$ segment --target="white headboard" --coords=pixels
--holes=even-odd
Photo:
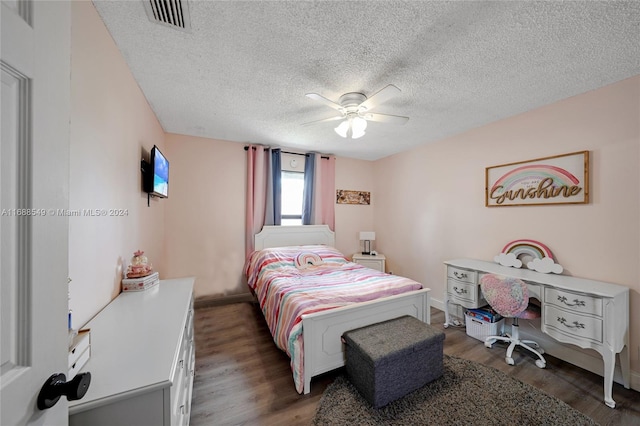
[[[255,250],[260,250],[266,248],[301,245],[316,244],[324,244],[333,247],[335,246],[335,233],[329,229],[328,225],[304,225],[302,226],[264,226],[261,232],[255,235],[254,239],[255,245]]]

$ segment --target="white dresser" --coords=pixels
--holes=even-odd
[[[84,398],[69,403],[70,425],[113,426],[119,425],[154,426],[189,425],[195,358],[193,324],[193,293],[194,277],[182,279],[162,280],[158,286],[144,291],[122,293],[93,318],[85,327],[91,329],[91,357],[81,370],[90,372],[92,376],[91,384]]]
[[[447,285],[445,295],[445,328],[450,324],[449,303],[459,304],[467,308],[477,308],[487,304],[482,294],[479,283],[481,276],[488,273],[521,279],[527,284],[530,298],[538,299],[542,309],[541,332],[559,342],[572,344],[584,349],[593,349],[601,355],[604,366],[604,402],[611,407],[616,407],[612,395],[612,386],[617,353],[619,357],[623,384],[628,389],[630,385],[630,367],[628,341],[629,323],[629,291],[627,287],[616,284],[562,275],[540,273],[532,270],[506,267],[495,263],[470,259],[457,259],[445,262]],[[574,360],[557,356],[570,362]]]
[[[360,264],[369,268],[377,270],[385,273],[386,267],[385,263],[387,258],[381,254],[373,255],[369,255],[357,253],[357,254],[352,255],[352,261],[355,263]]]

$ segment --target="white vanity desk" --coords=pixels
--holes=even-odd
[[[487,304],[482,295],[479,283],[482,275],[489,273],[521,279],[527,283],[531,298],[539,300],[542,308],[541,331],[559,342],[573,344],[585,349],[589,348],[598,352],[602,357],[604,364],[604,402],[610,407],[615,408],[615,402],[612,397],[613,378],[617,354],[619,354],[623,385],[628,389],[630,385],[630,368],[628,348],[629,318],[629,289],[621,285],[562,275],[540,273],[532,270],[506,267],[491,262],[469,259],[458,259],[444,262],[447,267],[447,286],[445,294],[445,328],[450,324],[449,302],[461,305],[467,308],[477,308]],[[572,359],[564,359],[570,363]]]

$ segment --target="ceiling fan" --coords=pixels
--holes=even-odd
[[[340,114],[337,116],[302,124],[306,126],[331,121],[344,120],[334,129],[341,137],[356,139],[364,135],[367,125],[367,121],[396,124],[404,124],[410,119],[408,117],[368,112],[373,108],[395,96],[402,91],[391,83],[379,91],[368,99],[364,94],[357,92],[352,92],[343,94],[336,103],[316,93],[309,93],[305,95],[314,100],[322,102],[325,105],[337,110]]]

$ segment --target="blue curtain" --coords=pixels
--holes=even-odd
[[[268,167],[267,192],[265,219],[265,225],[281,225],[281,149],[272,149],[269,159]]]
[[[272,151],[273,172],[272,175],[273,185],[274,225],[281,225],[281,183],[282,177],[281,170],[282,172],[281,163],[281,149],[276,149]]]
[[[303,225],[308,225],[312,224],[312,219],[314,191],[314,184],[313,186],[315,169],[315,153],[306,154],[304,176],[303,202],[302,213],[302,221]]]

